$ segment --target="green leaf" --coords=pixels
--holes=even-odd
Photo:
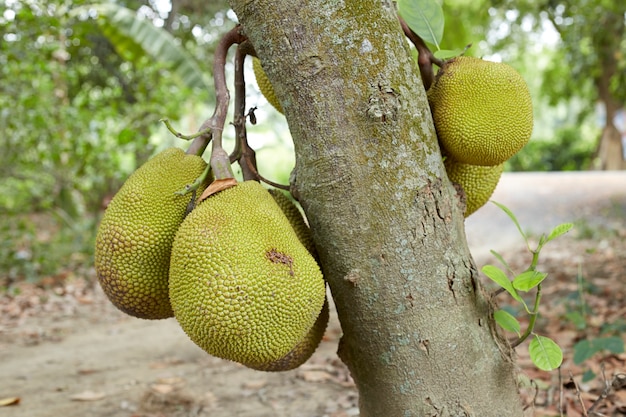
[[[494,312],[494,319],[504,330],[515,333],[519,336],[521,336],[520,331],[520,324],[518,320],[511,314],[504,310],[498,310]]]
[[[444,60],[462,55],[465,51],[465,49],[445,50],[439,49],[441,50],[438,50],[433,53],[436,58]]]
[[[103,33],[111,42],[120,55],[130,61],[135,61],[144,55],[148,55],[157,61],[167,65],[178,80],[184,85],[191,88],[208,89],[210,88],[204,77],[203,72],[193,57],[186,52],[170,33],[163,29],[155,26],[148,20],[139,18],[135,12],[129,9],[113,3],[99,3],[74,9],[73,14],[78,15],[85,13],[91,14],[95,11],[98,15],[97,22]]]
[[[549,371],[556,369],[561,365],[563,358],[563,354],[561,349],[552,339],[542,336],[536,335],[529,345],[529,353],[532,361],[540,370]]]
[[[546,243],[566,233],[572,229],[574,225],[571,223],[564,223],[557,226],[551,231],[546,240]]]
[[[486,265],[482,268],[482,272],[489,278],[495,282],[507,291],[512,297],[518,301],[524,303],[520,295],[519,295],[506,275],[501,269],[495,266],[491,265]]]
[[[574,350],[574,354],[573,359],[574,363],[578,365],[582,363],[593,356],[597,351],[592,344],[590,340],[581,340],[575,344],[573,348]]]
[[[539,284],[547,277],[547,273],[544,273],[536,271],[525,271],[514,278],[512,284],[515,289],[518,290],[527,292],[534,288]]]
[[[511,269],[507,262],[504,260],[503,256],[494,250],[490,250],[490,251],[498,261],[504,265],[507,270],[511,271]]]
[[[605,350],[615,354],[619,354],[624,352],[624,340],[620,337],[615,336],[611,337],[607,337],[597,338],[593,340],[598,346],[600,350]]]
[[[587,360],[600,351],[605,350],[617,354],[624,352],[624,341],[619,337],[604,337],[602,338],[587,339],[577,342],[574,346],[574,355],[573,359],[575,364],[580,364]]]
[[[582,379],[583,384],[592,380],[596,377],[596,375],[592,370],[588,369],[583,374]]]
[[[512,211],[502,204],[491,200],[491,202],[497,206],[507,214],[511,219],[514,223],[527,245],[528,244],[527,237],[525,233],[523,231],[516,217],[512,212],[510,212]]]
[[[426,42],[435,45],[437,50],[440,49],[439,45],[443,36],[444,24],[444,15],[443,10],[440,4],[437,0],[398,0],[397,5],[399,14],[411,29]]]
[[[584,330],[586,327],[586,320],[584,316],[581,312],[577,311],[573,311],[565,314],[565,318],[569,321],[579,330]]]

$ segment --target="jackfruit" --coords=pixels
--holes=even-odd
[[[311,231],[303,215],[296,205],[283,193],[275,189],[268,190],[289,221],[300,241],[317,260],[316,252]]]
[[[265,371],[285,371],[297,368],[309,359],[318,347],[324,335],[329,319],[329,307],[326,298],[322,310],[316,321],[305,337],[284,357],[274,362],[268,364],[264,364],[260,367],[248,366],[254,369]],[[318,260],[317,254],[311,231],[303,215],[296,205],[283,193],[275,189],[269,189],[270,193],[289,221],[300,241],[314,258]]]
[[[267,190],[256,181],[245,181],[211,196],[199,204],[187,217],[178,230],[173,244],[170,265],[170,298],[175,316],[191,340],[211,355],[238,362],[253,368],[260,368],[284,358],[305,338],[320,315],[325,299],[325,283],[316,261],[299,240],[289,221]]]
[[[261,61],[257,57],[253,57],[253,69],[255,76],[256,81],[260,91],[263,95],[268,101],[278,112],[283,113],[283,110],[281,105],[275,94],[274,89],[261,65]]]
[[[448,156],[444,161],[445,168],[450,181],[459,185],[464,190],[466,198],[466,208],[464,216],[467,217],[486,204],[493,193],[498,183],[504,168],[504,164],[493,166],[479,166],[461,163]]]
[[[529,140],[533,127],[532,101],[526,83],[519,73],[507,64],[485,61],[477,58],[461,56],[446,61],[438,73],[435,82],[428,92],[428,98],[438,137],[445,151],[457,161],[466,164],[486,166],[496,166],[507,160],[522,148]]]
[[[246,365],[252,369],[271,372],[292,370],[298,367],[308,360],[313,354],[319,345],[324,335],[329,319],[329,308],[327,300],[325,299],[322,309],[317,319],[305,337],[286,355],[282,358],[266,364]]]
[[[100,285],[111,302],[120,310],[130,315],[145,319],[161,319],[173,316],[168,293],[168,277],[171,246],[177,229],[184,219],[191,196],[174,194],[201,175],[206,166],[205,160],[198,156],[185,154],[181,149],[169,148],[154,156],[131,175],[114,197],[107,208],[98,229],[95,251],[95,268]]]

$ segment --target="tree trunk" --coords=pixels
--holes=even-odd
[[[609,123],[607,119],[607,123],[603,129],[597,152],[600,164],[599,169],[604,170],[622,170],[626,169],[626,160],[624,160],[624,152],[621,133],[613,123]]]
[[[620,69],[616,56],[616,50],[619,44],[616,40],[622,38],[625,28],[623,16],[616,14],[607,14],[603,23],[605,30],[597,31],[597,36],[594,40],[599,61],[599,73],[595,81],[599,98],[605,108],[605,123],[596,153],[599,158],[600,170],[621,170],[626,169],[621,133],[614,124],[615,118],[622,105],[614,95],[611,86]]]
[[[460,204],[443,167],[424,90],[391,1],[327,0],[231,0],[231,5],[258,54],[282,104],[294,141],[297,160],[293,184],[311,224],[324,273],[330,285],[344,334],[339,347],[339,355],[348,366],[359,390],[361,416],[522,416],[511,350],[494,329],[491,307],[480,287],[477,272],[467,246]]]

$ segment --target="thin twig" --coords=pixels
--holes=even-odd
[[[192,140],[197,138],[200,136],[211,133],[210,129],[200,130],[193,134],[186,135],[177,131],[172,125],[168,118],[164,118],[159,120],[159,121],[164,123],[167,129],[176,137],[185,140]]]
[[[259,180],[266,183],[267,184],[279,189],[287,191],[290,191],[290,186],[277,183],[265,178],[260,174],[258,172],[249,159],[245,159],[246,163],[248,164],[248,168],[252,171],[254,176]]]
[[[604,384],[604,388],[600,395],[594,402],[587,411],[590,414],[595,414],[594,409],[609,396],[612,390],[612,383],[607,380],[605,373],[605,365],[603,361],[600,366],[601,366],[601,373]]]
[[[573,384],[575,388],[575,391],[581,407],[583,417],[588,417],[588,414],[582,398],[581,392],[578,385],[574,379],[573,375],[570,370],[569,374],[570,378],[570,380]]]
[[[564,393],[562,379],[562,370],[560,366],[558,369],[559,393],[559,409],[560,417],[564,417]]]

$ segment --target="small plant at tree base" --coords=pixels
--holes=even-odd
[[[529,352],[531,360],[539,369],[549,371],[557,368],[562,364],[563,354],[561,349],[551,338],[534,333],[534,328],[539,312],[539,307],[541,299],[541,286],[548,273],[538,271],[537,268],[540,252],[547,243],[572,229],[573,223],[564,223],[557,226],[547,235],[542,234],[535,249],[531,248],[527,235],[523,231],[515,215],[504,205],[492,201],[511,218],[524,240],[529,251],[532,255],[531,263],[523,273],[516,274],[500,254],[492,250],[492,254],[505,266],[507,272],[493,265],[485,265],[482,269],[483,273],[501,287],[502,291],[506,291],[517,301],[521,303],[530,318],[527,329],[522,333],[520,323],[513,315],[502,309],[498,310],[494,313],[494,319],[503,329],[517,334],[518,338],[510,344],[515,347],[524,342],[528,337],[533,336],[529,346]],[[525,302],[520,293],[526,293],[535,290],[535,297],[532,308]],[[514,276],[513,280],[509,279],[508,273]]]
[[[578,290],[569,297],[569,310],[565,316],[578,330],[585,331],[586,336],[574,344],[573,349],[573,361],[576,365],[580,365],[600,353],[619,354],[624,352],[624,342],[620,336],[626,329],[626,321],[620,319],[614,322],[607,322],[602,325],[597,336],[592,336],[588,331],[588,318],[592,312],[585,300],[586,293],[590,292],[599,291],[590,283],[585,282],[580,266],[577,276]],[[582,375],[582,382],[587,382],[595,378],[596,374],[588,367]]]

